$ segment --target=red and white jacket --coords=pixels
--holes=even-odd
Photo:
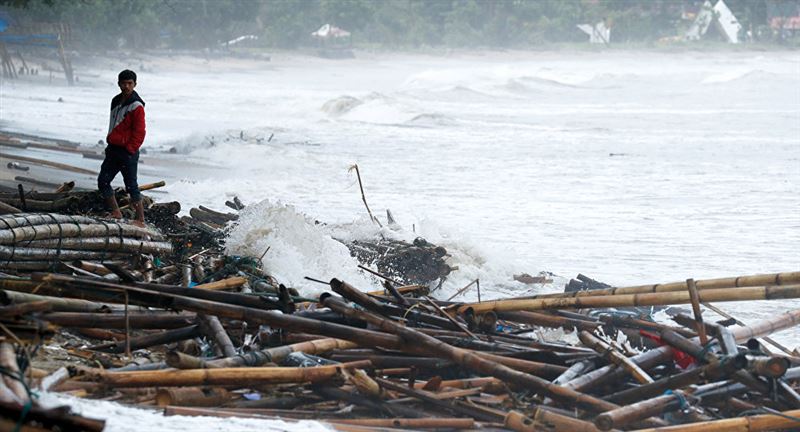
[[[135,91],[126,100],[122,101],[122,95],[117,95],[112,99],[108,134],[106,140],[108,144],[125,148],[131,154],[135,154],[141,146],[145,137],[146,131],[145,123],[144,102]]]

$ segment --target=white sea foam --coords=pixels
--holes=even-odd
[[[252,419],[231,417],[227,418],[204,416],[164,416],[162,410],[135,408],[112,402],[79,398],[57,393],[45,392],[40,392],[39,402],[45,407],[55,407],[67,405],[76,413],[92,419],[106,420],[104,432],[138,432],[143,431],[202,432],[238,432],[250,430],[264,432],[303,432],[311,430],[318,431],[335,430],[329,426],[318,422],[305,420],[301,421],[293,421]]]
[[[263,254],[263,269],[286,285],[300,289],[302,295],[312,297],[326,291],[328,287],[305,279],[306,275],[325,282],[335,277],[347,281],[356,286],[370,288],[375,282],[357,268],[358,262],[351,256],[346,246],[332,237],[331,232],[326,226],[299,212],[292,206],[266,200],[247,207],[241,214],[237,225],[231,232],[227,242],[226,253],[233,255],[259,257]]]

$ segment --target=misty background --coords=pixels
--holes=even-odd
[[[13,18],[23,24],[34,22],[63,22],[71,27],[69,46],[75,49],[146,49],[161,48],[184,49],[213,49],[240,36],[249,35],[257,37],[242,44],[254,47],[285,48],[313,47],[317,43],[309,34],[327,22],[350,32],[352,46],[364,48],[411,48],[434,47],[475,48],[534,48],[541,45],[585,42],[586,36],[576,28],[577,24],[604,21],[612,30],[612,43],[648,45],[679,42],[703,4],[703,0],[332,0],[77,0],[2,0],[0,5],[13,12]],[[775,30],[774,19],[797,16],[800,4],[797,0],[726,0],[727,4],[741,24],[743,39],[752,42],[797,46],[796,28],[788,32]]]

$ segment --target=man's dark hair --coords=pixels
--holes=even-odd
[[[134,81],[134,84],[137,80],[137,76],[136,73],[130,70],[126,69],[119,73],[118,77],[118,81],[130,80]]]

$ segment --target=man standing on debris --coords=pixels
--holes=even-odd
[[[108,145],[105,150],[105,156],[98,178],[98,187],[107,204],[111,209],[111,218],[123,218],[111,184],[118,172],[122,174],[126,189],[130,197],[131,207],[135,210],[136,216],[134,224],[144,227],[144,212],[141,194],[137,182],[137,172],[139,156],[139,150],[146,135],[144,107],[145,103],[134,89],[137,83],[137,77],[135,72],[126,69],[118,74],[118,83],[121,93],[114,97],[111,102],[109,129],[106,141]]]

